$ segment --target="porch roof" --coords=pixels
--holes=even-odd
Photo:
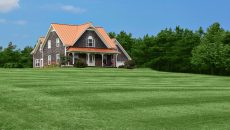
[[[94,48],[79,48],[71,47],[67,49],[67,52],[75,52],[90,53],[103,53],[107,54],[106,53],[114,54],[118,54],[121,53],[116,50],[112,49],[108,49]]]

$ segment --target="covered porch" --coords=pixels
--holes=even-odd
[[[89,66],[95,67],[117,67],[117,57],[119,53],[115,50],[104,49],[88,48],[76,48],[68,51],[67,54],[70,58],[70,65],[74,65],[78,60],[82,60],[84,62]]]

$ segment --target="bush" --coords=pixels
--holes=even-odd
[[[23,68],[23,65],[19,63],[5,63],[3,67],[4,68]]]
[[[62,55],[60,59],[60,65],[64,65],[68,64],[69,61],[70,63],[70,56],[64,56]]]
[[[79,68],[83,68],[87,67],[87,65],[83,60],[79,59],[78,59],[76,63],[75,62],[74,67]]]
[[[125,68],[125,66],[123,65],[121,65],[117,68]]]
[[[59,68],[60,66],[60,65],[54,62],[55,63],[51,63],[51,64],[44,67],[45,68]]]
[[[128,61],[126,61],[124,67],[128,69],[134,69],[136,65],[135,62],[136,61],[130,60]]]

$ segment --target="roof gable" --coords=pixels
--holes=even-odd
[[[109,43],[108,44],[108,40],[106,40],[106,37],[107,33],[103,34],[96,28],[91,25],[91,26],[84,30],[84,32],[80,35],[79,36],[73,44],[74,45],[80,38],[84,33],[85,31],[86,33],[87,29],[89,29],[95,31],[95,32],[100,38],[103,42],[107,48],[114,48],[112,47],[111,47]]]
[[[108,47],[108,45],[103,41],[102,40],[100,36],[93,30],[95,29],[87,29],[82,35],[76,42],[72,47],[85,47],[87,46],[88,38],[90,38],[90,37],[94,39],[95,41],[95,46],[93,47],[98,48],[105,48],[110,49],[110,47]]]
[[[89,22],[81,25],[77,25],[61,24],[57,24],[55,23],[51,24],[51,27],[49,31],[52,29],[56,32],[59,37],[64,45],[67,46],[73,46],[77,41],[84,33],[87,29],[94,30],[104,43],[108,48],[111,48],[116,49],[116,46],[110,38],[104,29],[105,28],[99,27],[95,27],[92,25],[93,24]]]
[[[100,27],[96,27],[96,29],[102,36],[105,40],[107,44],[109,44],[110,47],[116,49],[116,46],[112,40],[108,35],[104,28]]]
[[[114,37],[112,40],[112,41],[114,44],[118,46],[128,59],[128,60],[132,60],[132,59],[122,46]]]
[[[59,24],[51,24],[51,25],[56,32],[59,37],[62,41],[65,46],[71,46],[75,43],[76,39],[80,39],[79,38],[85,31],[87,29],[91,26],[91,23],[85,23],[87,24],[79,25],[75,25]]]
[[[36,45],[34,49],[31,53],[31,54],[35,54],[36,53],[38,49],[41,44],[44,44],[45,40],[45,37],[40,37],[38,40]]]

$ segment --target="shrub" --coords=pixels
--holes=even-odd
[[[69,61],[70,63],[70,56],[63,56],[63,54],[60,58],[60,65],[64,65],[68,64]]]
[[[6,68],[23,68],[23,65],[19,63],[5,63],[3,67]]]
[[[125,68],[125,66],[123,65],[121,65],[117,68]]]
[[[130,60],[128,61],[126,61],[124,67],[128,69],[134,69],[136,65],[135,62],[136,61]]]
[[[74,67],[79,68],[83,68],[87,67],[87,65],[83,60],[79,59],[78,59],[74,65]]]

